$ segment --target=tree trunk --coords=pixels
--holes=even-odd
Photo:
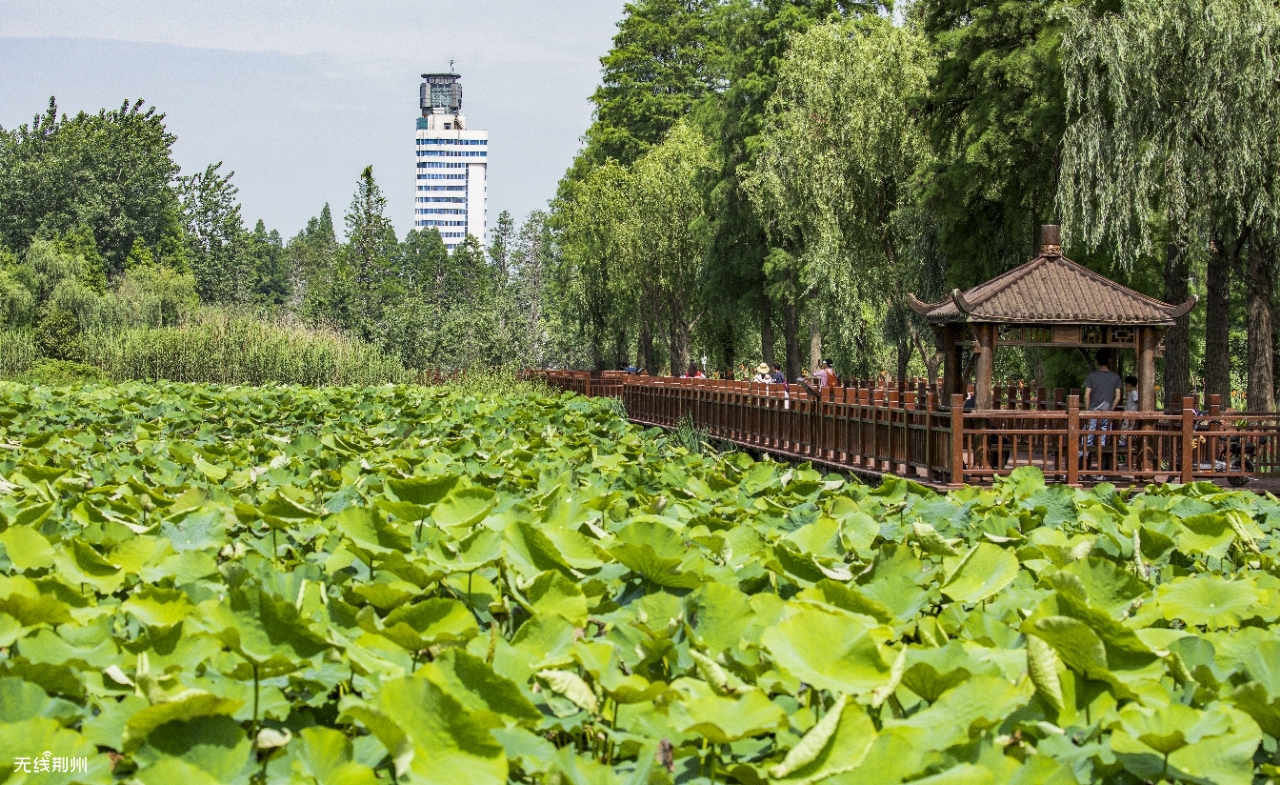
[[[650,375],[657,375],[656,356],[654,346],[654,340],[651,323],[648,315],[641,315],[638,338],[638,359],[643,370],[647,370]]]
[[[765,293],[762,297],[760,317],[761,321],[761,353],[762,361],[771,367],[775,364],[774,349],[775,339],[772,318],[772,301]]]
[[[1205,351],[1204,368],[1206,404],[1209,396],[1216,394],[1220,396],[1223,407],[1229,406],[1231,386],[1230,372],[1231,364],[1229,340],[1230,324],[1230,291],[1232,266],[1229,247],[1220,239],[1211,242],[1206,279],[1207,287]]]
[[[820,323],[817,304],[810,296],[809,305],[809,370],[817,369],[822,360],[822,347]]]
[[[1270,243],[1262,243],[1256,232],[1249,244],[1248,254],[1247,289],[1248,332],[1248,371],[1247,410],[1255,412],[1270,412],[1275,410],[1275,392],[1273,370],[1273,320],[1271,300],[1274,290],[1274,251]]]
[[[783,326],[786,355],[785,362],[787,380],[794,380],[800,376],[803,362],[800,354],[799,333],[799,308],[794,302],[787,302],[784,306],[784,322]]]
[[[620,327],[616,333],[613,351],[614,356],[611,365],[613,369],[620,369],[629,364],[627,354],[627,336],[625,327]]]
[[[680,376],[686,373],[690,364],[690,330],[683,325],[677,322],[672,327],[670,355],[672,376]]]
[[[897,347],[897,387],[900,397],[907,387],[907,375],[909,364],[911,350],[907,337],[904,337],[899,340]]]
[[[1190,315],[1185,315],[1176,321],[1165,337],[1164,374],[1165,409],[1180,410],[1182,398],[1190,392],[1189,335]],[[1185,256],[1175,244],[1170,243],[1167,248],[1164,276],[1163,301],[1176,305],[1185,302],[1189,296],[1187,263]]]

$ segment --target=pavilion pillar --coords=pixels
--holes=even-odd
[[[976,324],[974,328],[978,339],[975,380],[975,410],[986,410],[992,408],[993,400],[994,368],[994,359],[996,339],[996,324]]]
[[[962,330],[953,325],[947,325],[942,328],[944,345],[944,362],[943,377],[944,383],[943,400],[950,401],[950,395],[959,394],[963,396],[965,392],[965,381],[962,377],[964,370],[962,346],[960,340]]]
[[[1139,403],[1139,411],[1154,411],[1156,402],[1155,392],[1157,328],[1146,326],[1138,327],[1137,377],[1138,381]]]

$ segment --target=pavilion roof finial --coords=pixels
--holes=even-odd
[[[1060,227],[1057,225],[1041,225],[1041,242],[1040,255],[1047,257],[1057,257],[1062,256],[1062,249],[1060,243]]]

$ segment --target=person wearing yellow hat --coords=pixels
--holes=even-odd
[[[772,378],[768,364],[761,362],[755,369],[755,375],[752,381],[756,383],[772,383]]]

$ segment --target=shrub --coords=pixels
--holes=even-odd
[[[107,381],[106,375],[98,368],[80,363],[69,361],[44,358],[37,360],[26,370],[12,376],[10,380],[32,385],[57,386],[70,386],[89,383],[103,383]]]
[[[52,308],[41,321],[36,332],[36,343],[42,356],[58,360],[80,360],[83,355],[83,348],[79,321],[73,312],[60,308]]]

